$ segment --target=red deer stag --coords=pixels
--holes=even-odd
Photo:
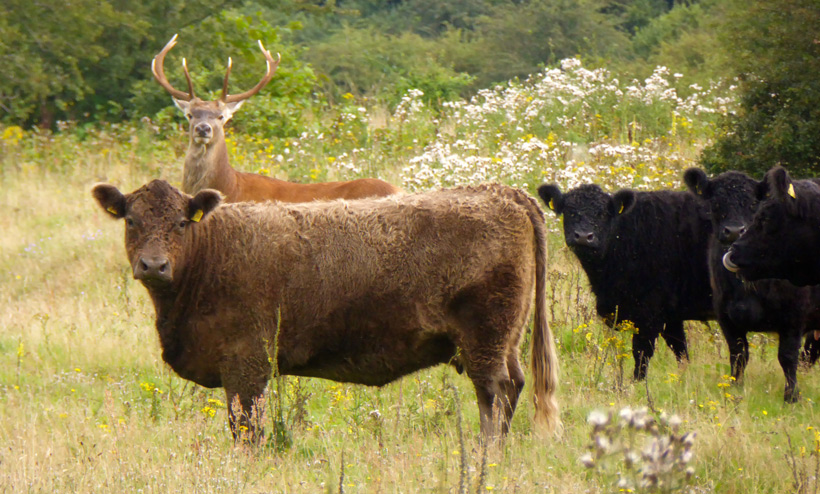
[[[157,81],[172,97],[175,104],[185,115],[189,123],[189,133],[190,139],[184,165],[182,188],[186,193],[193,194],[208,187],[224,193],[226,202],[278,200],[284,202],[307,202],[315,200],[350,199],[391,195],[402,190],[380,179],[368,178],[346,181],[310,184],[298,184],[250,173],[238,172],[230,166],[224,132],[224,125],[247,99],[259,92],[272,78],[281,58],[275,60],[259,40],[259,46],[266,59],[267,69],[261,80],[250,90],[238,94],[228,95],[228,82],[232,64],[230,57],[225,75],[221,97],[215,101],[205,101],[194,96],[193,84],[184,58],[182,64],[188,87],[187,93],[176,89],[168,82],[164,72],[164,57],[176,43],[176,34],[152,60],[152,72]]]

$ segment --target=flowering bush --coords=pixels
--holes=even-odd
[[[556,182],[567,189],[591,181],[609,188],[629,187],[647,189],[679,186],[679,175],[683,168],[694,164],[694,157],[705,139],[711,135],[716,116],[727,112],[733,99],[718,95],[717,86],[705,90],[693,84],[689,97],[680,97],[673,84],[680,76],[660,67],[644,82],[634,81],[625,86],[606,69],[587,70],[575,59],[566,59],[557,67],[534,76],[522,84],[512,83],[481,91],[469,101],[446,103],[440,132],[402,171],[403,186],[410,190],[487,181],[499,181],[520,186],[534,186],[543,181]]]

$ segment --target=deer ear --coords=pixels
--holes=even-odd
[[[217,207],[222,200],[222,194],[216,190],[210,189],[204,189],[189,200],[188,211],[187,217],[194,222],[199,222]]]
[[[563,210],[564,203],[563,202],[563,194],[558,186],[554,184],[543,184],[538,189],[538,193],[542,200],[547,206],[551,210],[557,215],[561,215]]]
[[[126,210],[126,201],[125,197],[115,186],[108,184],[97,184],[92,189],[92,194],[100,206],[110,215],[116,219],[124,218]]]
[[[175,104],[183,113],[186,117],[187,119],[190,112],[191,102],[189,101],[181,100],[174,98],[172,98]]]
[[[245,100],[241,100],[234,102],[226,103],[223,112],[225,122],[229,121],[232,117],[235,112],[241,107]]]

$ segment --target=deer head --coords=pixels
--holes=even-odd
[[[206,101],[194,96],[193,84],[187,68],[186,58],[181,61],[188,88],[187,93],[176,89],[169,83],[164,73],[164,59],[166,55],[176,43],[176,33],[155,57],[152,62],[152,72],[156,80],[172,97],[175,104],[184,114],[189,122],[189,131],[192,144],[207,145],[215,141],[224,140],[224,125],[247,99],[259,92],[272,78],[281,59],[274,60],[270,52],[264,48],[262,41],[258,41],[259,46],[266,59],[266,72],[260,81],[250,90],[238,94],[228,95],[228,82],[233,60],[229,57],[220,98],[215,101]]]

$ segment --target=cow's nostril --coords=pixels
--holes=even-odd
[[[594,233],[589,233],[587,236],[587,241],[591,242],[594,241],[595,236]]]
[[[164,274],[166,272],[168,265],[168,263],[166,262],[159,267],[159,272]]]
[[[147,271],[148,269],[148,267],[144,260],[140,260],[139,265],[140,269],[143,271]]]

